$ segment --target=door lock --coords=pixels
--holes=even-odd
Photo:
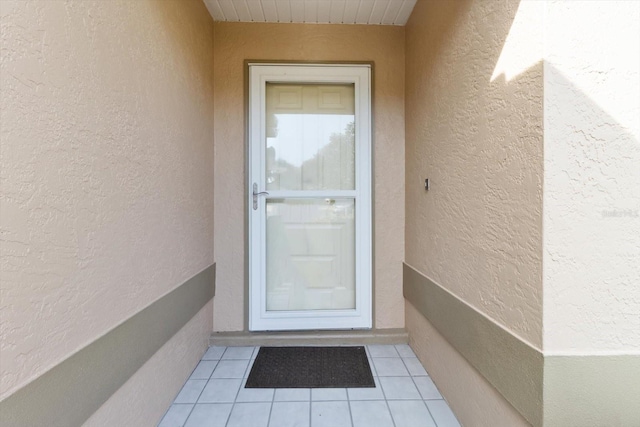
[[[270,194],[266,191],[258,192],[258,184],[254,182],[253,186],[253,190],[252,194],[253,198],[253,210],[257,210],[258,208],[258,196],[260,196],[264,195],[265,196]]]

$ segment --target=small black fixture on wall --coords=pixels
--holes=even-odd
[[[428,178],[427,177],[424,181],[424,183],[425,191],[429,191],[430,187],[430,182]]]

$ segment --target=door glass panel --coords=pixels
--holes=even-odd
[[[353,84],[297,84],[266,83],[266,175],[267,191],[286,190],[355,190],[355,115],[354,100],[355,92]]]
[[[346,199],[271,199],[266,202],[267,223],[266,232],[266,263],[267,311],[355,309],[355,245],[354,224],[355,200]]]

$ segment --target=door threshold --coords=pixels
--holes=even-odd
[[[404,328],[392,329],[352,330],[317,331],[304,331],[250,332],[246,331],[234,332],[213,332],[208,343],[212,346],[293,346],[316,345],[330,346],[349,345],[381,345],[408,344],[408,333]]]

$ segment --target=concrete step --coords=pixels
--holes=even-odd
[[[213,332],[210,337],[210,345],[221,346],[296,346],[313,345],[320,346],[345,345],[404,344],[408,343],[408,332],[404,329],[375,329],[371,330],[347,330],[325,331],[243,332]]]

